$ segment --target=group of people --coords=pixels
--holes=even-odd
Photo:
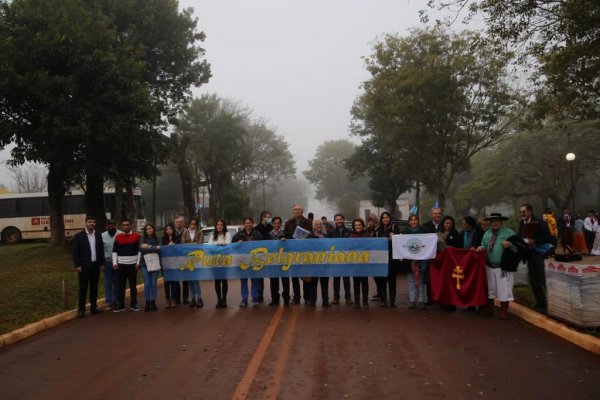
[[[370,299],[368,276],[333,277],[333,297],[329,297],[329,277],[284,278],[269,278],[270,290],[270,306],[300,304],[303,297],[307,306],[316,307],[320,283],[321,305],[325,307],[344,303],[356,307],[369,307],[369,300],[379,301],[382,307],[396,307],[397,274],[404,268],[408,276],[408,303],[410,309],[424,309],[428,301],[428,278],[429,260],[393,260],[391,243],[392,235],[401,234],[437,233],[439,238],[438,249],[448,246],[470,249],[485,253],[489,302],[480,306],[482,315],[493,315],[495,298],[501,302],[500,317],[505,319],[509,301],[513,300],[512,290],[514,270],[503,264],[506,251],[518,252],[518,244],[513,237],[520,238],[529,267],[529,276],[537,307],[542,309],[546,307],[544,261],[545,253],[538,250],[552,240],[547,222],[534,216],[532,206],[526,203],[520,208],[521,220],[518,234],[501,224],[508,218],[496,213],[483,220],[485,227],[469,215],[463,218],[461,232],[457,230],[455,219],[451,216],[442,216],[441,208],[432,208],[430,220],[421,225],[418,214],[410,214],[407,226],[394,223],[390,213],[384,211],[378,218],[354,218],[350,229],[346,227],[344,214],[336,214],[331,225],[324,216],[320,220],[305,217],[303,208],[299,204],[293,207],[293,214],[285,223],[281,217],[273,217],[269,211],[263,211],[257,224],[251,217],[244,218],[242,229],[232,237],[224,220],[218,220],[207,242],[210,245],[226,245],[233,242],[265,240],[295,240],[298,227],[307,232],[307,239],[383,237],[388,239],[388,276],[374,277],[377,293]],[[146,224],[141,235],[133,230],[130,221],[122,220],[118,231],[113,220],[106,221],[106,231],[101,234],[95,230],[95,218],[87,216],[85,229],[75,236],[73,242],[73,256],[75,268],[79,276],[79,302],[78,317],[83,319],[88,287],[92,314],[103,312],[97,308],[97,297],[100,269],[104,268],[106,308],[120,313],[125,310],[126,284],[130,289],[129,309],[139,311],[136,286],[137,271],[141,269],[144,281],[145,311],[156,311],[157,285],[160,269],[147,255],[160,253],[161,247],[177,244],[205,242],[198,219],[191,217],[186,228],[181,215],[165,226],[163,237],[158,237],[153,223]],[[164,280],[164,290],[167,309],[183,304],[200,309],[204,304],[199,280],[181,281]],[[241,308],[264,303],[264,278],[241,279]],[[214,280],[218,308],[227,308],[228,281],[224,279]]]

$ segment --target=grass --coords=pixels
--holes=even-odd
[[[30,323],[73,309],[77,308],[78,284],[77,274],[74,270],[70,248],[50,248],[47,242],[41,243],[24,243],[13,245],[0,245],[0,281],[4,284],[0,285],[0,335]],[[104,297],[103,273],[101,273],[98,298]],[[63,292],[63,280],[67,283],[69,289],[65,296]],[[138,272],[138,283],[142,281],[142,274]]]

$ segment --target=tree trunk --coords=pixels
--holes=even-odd
[[[111,213],[112,218],[117,226],[119,225],[124,216],[123,209],[123,196],[124,188],[121,182],[115,182],[114,203],[112,208]]]
[[[415,198],[415,204],[417,208],[417,213],[416,213],[419,218],[419,222],[420,221],[421,209],[420,205],[421,199],[421,184],[419,180],[416,181]]]
[[[104,230],[106,218],[106,213],[104,201],[104,182],[103,177],[96,174],[90,168],[86,170],[86,187],[85,198],[87,214],[92,215],[96,218],[96,229],[100,231]]]
[[[196,216],[196,212],[193,195],[192,174],[189,166],[184,163],[177,163],[177,169],[180,177],[182,190],[182,195],[184,203],[184,216],[188,219],[192,217]]]
[[[151,217],[151,221],[155,226],[157,225],[156,216],[156,206],[157,196],[156,192],[157,174],[155,173],[153,177],[152,186],[152,196]]]
[[[133,193],[133,184],[129,182],[126,186],[127,211],[127,217],[129,220],[134,231],[137,231],[137,209]]]
[[[50,221],[51,237],[49,242],[51,247],[62,247],[66,242],[65,238],[64,215],[64,211],[63,207],[66,188],[63,169],[53,164],[48,165],[49,170],[47,178],[48,182],[48,193],[50,209]]]

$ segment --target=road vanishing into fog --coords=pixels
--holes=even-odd
[[[374,301],[369,309],[340,305],[329,308],[296,306],[238,308],[239,283],[230,280],[228,309],[214,309],[216,301],[212,281],[201,284],[205,307],[198,310],[183,306],[173,309],[164,309],[164,298],[159,298],[159,312],[108,312],[71,321],[0,350],[0,392],[3,399],[273,399],[596,399],[600,397],[600,358],[512,316],[508,320],[486,319],[465,311],[447,313],[432,305],[426,310],[407,310],[406,280],[402,275],[399,279],[398,308],[382,308]]]

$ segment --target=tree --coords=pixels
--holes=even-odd
[[[243,183],[244,189],[252,191],[257,188],[261,191],[262,203],[261,209],[267,209],[267,201],[266,197],[268,182],[270,180],[274,184],[285,178],[290,178],[294,176],[296,170],[293,156],[289,150],[289,145],[283,136],[276,133],[274,129],[268,128],[264,121],[250,123],[247,132],[246,144],[243,148],[244,153],[243,157],[249,160],[250,163],[248,167],[243,169],[239,178]]]
[[[325,141],[318,147],[314,158],[309,161],[309,169],[303,172],[304,176],[316,187],[316,199],[325,200],[334,206],[340,212],[346,215],[357,215],[359,201],[370,198],[367,179],[363,178],[353,180],[345,165],[346,161],[355,153],[356,147],[353,143],[346,139]]]
[[[468,21],[474,17],[482,15],[487,26],[487,34],[494,39],[509,44],[519,52],[521,62],[535,72],[533,78],[548,88],[546,95],[550,94],[561,113],[573,117],[597,117],[600,112],[600,3],[593,0],[430,0],[428,4],[430,8],[452,10],[458,15],[465,9],[464,21]],[[427,20],[428,16],[426,11],[422,11],[422,19]]]
[[[374,152],[373,161],[384,160],[393,173],[393,177],[424,184],[444,206],[447,191],[455,175],[468,169],[471,157],[481,150],[498,142],[522,112],[516,101],[516,95],[507,83],[506,68],[510,55],[486,41],[475,32],[449,33],[441,26],[414,30],[406,37],[388,35],[374,45],[373,52],[365,61],[372,78],[362,84],[363,92],[358,98],[352,110],[353,118],[352,132],[362,138],[365,152]]]
[[[222,210],[228,193],[239,200],[239,196],[232,191],[234,184],[233,175],[250,166],[250,157],[240,157],[243,151],[247,134],[247,125],[248,111],[236,104],[222,99],[213,94],[194,99],[186,106],[177,121],[175,135],[186,140],[185,146],[180,149],[179,158],[186,161],[195,173],[197,187],[205,186],[210,197],[209,216],[213,222],[218,218],[218,211]],[[182,190],[186,189],[182,179]],[[184,204],[186,196],[184,191]]]
[[[0,117],[0,147],[14,141],[13,162],[18,165],[28,160],[48,165],[48,188],[51,212],[51,244],[56,245],[64,241],[62,203],[66,190],[76,181],[85,181],[87,209],[102,218],[104,214],[103,187],[107,179],[126,189],[130,200],[135,177],[150,178],[155,174],[154,165],[162,160],[163,149],[160,131],[179,109],[189,94],[191,85],[204,83],[210,75],[208,64],[196,59],[204,53],[197,44],[205,35],[195,32],[196,20],[192,19],[190,10],[178,11],[177,2],[156,0],[97,1],[69,0],[55,4],[39,0],[0,3]]]
[[[46,191],[47,186],[47,182],[46,178],[48,171],[43,165],[31,163],[26,163],[20,166],[7,166],[14,182],[13,191],[20,193],[33,193]]]
[[[541,127],[533,127],[518,133],[509,135],[495,148],[486,152],[486,156],[477,159],[473,169],[474,180],[458,188],[456,197],[461,202],[471,199],[471,206],[477,209],[502,201],[530,201],[536,197],[544,208],[548,207],[551,201],[556,208],[570,204],[570,184],[569,165],[564,156],[569,152],[575,153],[577,158],[573,161],[574,179],[574,187],[585,187],[582,182],[596,178],[599,170],[598,165],[600,161],[600,145],[596,138],[600,120],[582,122],[572,121],[550,122]],[[565,138],[566,134],[571,135],[571,146]]]

